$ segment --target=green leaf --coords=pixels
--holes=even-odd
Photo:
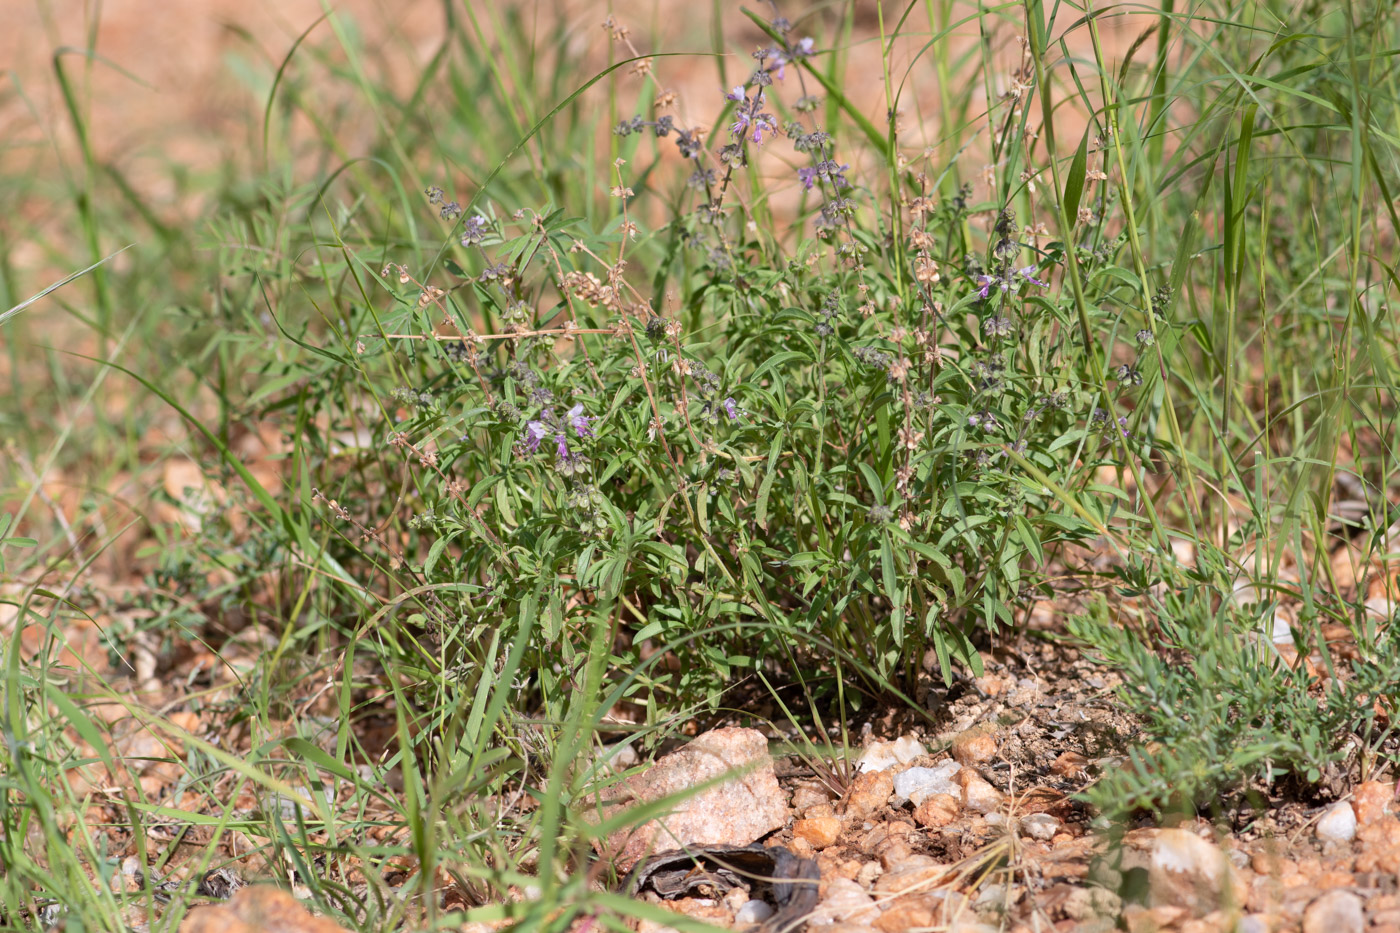
[[[1039,565],[1044,565],[1045,559],[1041,543],[1027,519],[1022,515],[1016,515],[1014,523],[1018,536],[1028,552]]]
[[[888,531],[883,531],[881,535],[880,552],[882,579],[885,594],[889,597],[892,602],[896,599],[897,589],[897,568],[890,535]]]
[[[777,473],[777,463],[782,449],[782,445],[785,435],[784,429],[779,429],[770,447],[765,475],[760,485],[757,498],[756,509],[756,521],[760,528],[767,530],[768,504],[772,489]]]

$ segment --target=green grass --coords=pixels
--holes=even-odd
[[[712,95],[682,102],[709,129],[700,166],[717,171],[707,195],[688,188],[673,134],[608,132],[652,103],[684,71],[744,82],[756,24],[778,41],[767,14],[712,18],[713,48],[660,48],[640,21],[599,71],[566,24],[505,5],[449,5],[440,44],[409,88],[390,89],[360,25],[331,14],[280,62],[244,67],[252,157],[203,174],[168,164],[176,189],[209,205],[200,223],[176,229],[88,143],[89,114],[71,56],[60,57],[74,146],[8,154],[0,191],[0,324],[11,390],[0,412],[6,617],[4,728],[0,914],[10,927],[117,928],[136,917],[173,931],[190,897],[112,885],[128,837],[152,875],[223,866],[230,838],[249,841],[268,874],[297,873],[316,905],[355,930],[430,929],[463,919],[437,899],[450,882],[473,918],[560,931],[586,913],[610,929],[655,909],[594,890],[591,842],[607,829],[582,818],[607,773],[594,752],[618,740],[649,750],[743,679],[768,685],[790,724],[814,733],[877,698],[913,696],[926,649],[947,677],[1020,628],[1031,602],[1092,586],[1107,602],[1070,625],[1072,635],[1128,676],[1124,700],[1172,750],[1141,754],[1097,802],[1181,807],[1285,773],[1306,785],[1358,735],[1370,770],[1392,766],[1389,721],[1366,704],[1395,682],[1395,636],[1362,606],[1385,577],[1395,510],[1397,126],[1394,17],[1382,5],[1227,3],[1131,9],[1136,40],[1105,46],[1123,12],[1036,3],[971,9],[928,0],[857,20],[853,4],[785,11],[818,54],[789,65],[765,110],[823,132],[854,186],[828,240],[812,234],[826,181],[803,193],[795,171],[814,162],[779,132],[748,165],[718,161],[740,104]],[[177,710],[135,704],[131,659],[204,649],[247,659],[236,674],[182,684]],[[1337,623],[1355,632],[1358,660],[1325,659],[1333,700],[1251,640],[1283,608],[1306,644]],[[109,703],[165,735],[178,793],[153,798],[110,757]],[[225,497],[195,527],[177,518],[164,464],[196,461]],[[101,677],[58,656],[81,619],[93,619],[116,663]],[[20,247],[74,276],[56,286],[12,261]],[[148,829],[173,819],[201,837],[198,854]],[[445,221],[423,193],[435,185],[466,212]],[[493,336],[477,345],[427,339],[435,330]],[[466,220],[487,218],[480,243],[459,244]],[[654,52],[655,85],[631,72],[637,57]],[[204,735],[171,724],[175,711],[199,713]],[[1338,578],[1336,548],[1346,545],[1357,579]],[[578,403],[594,436],[581,436],[564,413]],[[584,458],[557,466],[556,433]],[[1338,488],[1366,491],[1343,517]],[[574,271],[616,288],[602,300]],[[706,199],[722,200],[722,221],[706,223]],[[387,870],[417,869],[397,892]],[[540,453],[521,446],[541,423]]]

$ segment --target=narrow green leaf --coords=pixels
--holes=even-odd
[[[1090,123],[1086,129],[1071,164],[1064,183],[1063,202],[1065,206],[1065,214],[1072,224],[1075,220],[1084,188],[1087,172],[1087,149],[1090,130],[1094,124]]]

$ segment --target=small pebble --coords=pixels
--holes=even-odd
[[[1067,751],[1058,756],[1050,767],[1052,772],[1063,777],[1076,778],[1083,775],[1089,763],[1088,759],[1081,754],[1071,751]]]
[[[846,814],[849,819],[866,820],[885,805],[894,792],[893,779],[886,770],[858,774],[848,790],[846,801]]]
[[[1050,841],[1060,829],[1060,821],[1052,815],[1045,813],[1033,813],[1021,818],[1020,827],[1024,834],[1041,841]]]
[[[1325,841],[1342,843],[1351,841],[1356,836],[1357,822],[1356,815],[1349,803],[1342,802],[1331,806],[1317,823],[1315,830],[1317,837]]]
[[[873,743],[863,751],[857,762],[857,770],[862,773],[881,771],[907,764],[919,757],[928,753],[926,747],[912,736],[905,736],[893,741],[878,741]]]
[[[794,835],[805,840],[815,849],[819,850],[833,845],[839,837],[842,827],[841,820],[833,816],[795,820],[792,826]]]
[[[991,813],[999,809],[1003,800],[1003,795],[994,787],[984,780],[976,779],[967,783],[963,790],[963,801],[966,808],[975,812],[985,814]]]
[[[735,912],[735,924],[743,926],[763,923],[775,913],[774,909],[767,902],[760,899],[754,899],[746,902]]]
[[[814,781],[804,781],[796,785],[793,792],[791,803],[791,807],[802,815],[807,815],[806,811],[811,808],[830,804],[833,796],[830,791],[824,784]]]
[[[958,763],[968,766],[980,764],[989,761],[996,755],[997,747],[995,736],[985,729],[975,728],[956,737],[953,741],[950,749],[952,756]]]
[[[1303,916],[1303,933],[1361,933],[1364,926],[1364,920],[1361,897],[1344,890],[1332,890],[1315,899],[1306,909]]]
[[[953,822],[957,819],[961,806],[958,798],[950,794],[934,794],[927,799],[914,810],[914,819],[921,826],[927,828],[940,828]]]
[[[823,925],[837,921],[870,923],[880,915],[880,910],[871,896],[857,882],[837,876],[828,883],[826,897],[807,920],[809,924]]]

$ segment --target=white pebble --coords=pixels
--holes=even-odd
[[[1355,837],[1357,826],[1356,816],[1350,804],[1343,802],[1331,806],[1317,823],[1315,831],[1319,839],[1335,842],[1349,842]]]
[[[949,760],[933,768],[917,767],[908,769],[895,775],[894,782],[896,805],[902,804],[903,799],[907,799],[917,807],[929,797],[938,794],[958,795],[959,789],[952,783],[952,779],[962,767],[956,762]]]
[[[1041,841],[1048,841],[1052,839],[1060,827],[1060,821],[1052,815],[1044,813],[1033,813],[1021,818],[1020,827],[1023,833]]]
[[[861,773],[884,770],[907,764],[922,755],[927,754],[927,748],[912,736],[904,736],[894,741],[878,741],[869,746],[861,755],[857,763],[857,770]]]
[[[766,902],[760,899],[754,899],[746,902],[735,912],[735,920],[736,924],[745,926],[764,922],[774,914],[774,909]]]

